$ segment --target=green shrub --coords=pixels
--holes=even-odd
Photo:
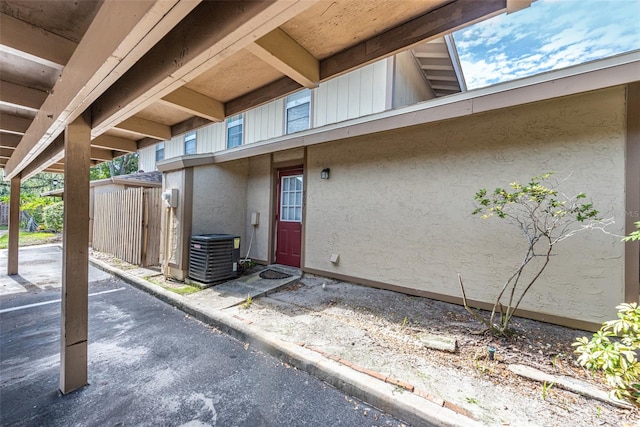
[[[44,224],[47,230],[58,232],[62,231],[63,225],[63,216],[64,202],[57,202],[44,208],[43,215],[44,220]]]
[[[21,199],[21,210],[28,213],[34,220],[39,225],[44,223],[44,219],[43,214],[46,207],[51,205],[55,202],[51,198],[47,197],[40,197],[28,195]]]
[[[640,308],[637,303],[624,303],[616,306],[618,319],[603,323],[599,331],[594,334],[590,341],[587,337],[578,338],[572,345],[576,347],[575,353],[579,354],[578,363],[592,371],[602,371],[608,384],[614,388],[616,395],[620,398],[625,398],[640,406],[640,363],[637,359],[637,353],[640,348]],[[640,222],[636,222],[636,231],[630,233],[623,241],[640,241]]]
[[[575,352],[579,354],[578,363],[592,371],[601,371],[605,376],[607,383],[615,389],[616,395],[620,398],[625,398],[640,406],[640,364],[636,356],[636,351],[640,349],[640,307],[635,303],[624,303],[617,306],[618,314],[618,319],[605,322],[599,331],[595,333],[590,340],[586,337],[579,338],[571,345],[576,346]]]

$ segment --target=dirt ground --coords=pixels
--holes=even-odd
[[[570,376],[603,388],[602,382],[577,365],[571,344],[578,337],[591,335],[587,332],[516,317],[512,323],[516,333],[513,337],[500,339],[477,333],[482,328],[473,317],[458,305],[340,282],[325,278],[306,275],[301,282],[279,292],[255,300],[248,310],[237,309],[238,315],[251,320],[265,330],[285,336],[291,340],[310,344],[323,351],[409,383],[433,395],[452,402],[470,412],[477,419],[487,425],[540,426],[640,426],[639,410],[618,408],[600,401],[583,397],[552,385],[546,385],[520,377],[506,368],[510,364],[523,364],[557,375]],[[420,344],[420,338],[424,333],[456,338],[458,350],[454,353],[429,349]],[[495,361],[487,360],[487,346],[496,347]]]

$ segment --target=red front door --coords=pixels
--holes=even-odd
[[[278,173],[278,210],[276,214],[276,263],[300,268],[301,250],[302,216],[303,198],[303,168],[292,169],[280,170]]]

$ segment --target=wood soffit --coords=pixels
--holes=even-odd
[[[5,179],[19,176],[24,179],[61,161],[64,157],[64,146],[60,138],[66,126],[89,107],[92,119],[92,159],[100,162],[225,118],[287,95],[303,87],[314,87],[323,81],[410,48],[472,23],[505,12],[510,0],[338,0],[331,2],[316,0],[287,0],[232,2],[200,2],[196,0],[149,0],[142,2],[124,2],[117,0],[62,1],[6,0],[0,3],[0,139]]]

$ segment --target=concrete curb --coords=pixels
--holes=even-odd
[[[99,260],[90,258],[90,262],[96,267],[117,277],[175,307],[197,319],[270,354],[365,402],[412,424],[445,427],[466,427],[481,426],[478,422],[453,410],[405,389],[400,385],[382,380],[340,362],[299,344],[285,341],[273,334],[262,331],[243,320],[192,301],[185,297],[166,290],[160,286],[134,276]]]

